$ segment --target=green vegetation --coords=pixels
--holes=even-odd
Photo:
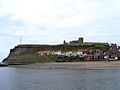
[[[69,45],[63,45],[53,46],[54,50],[69,51],[77,51],[79,49],[93,49],[94,47],[94,45],[83,45],[85,44],[77,45],[71,45],[67,44]]]
[[[14,57],[12,60],[8,60],[8,63],[11,64],[24,64],[37,63],[51,62],[56,62],[57,58],[57,56],[56,55],[52,55],[38,56],[37,54],[33,53],[34,54],[30,53],[32,54],[26,53],[22,53],[20,54],[12,56]]]
[[[103,51],[105,51],[109,49],[109,45],[108,44],[100,43],[96,43],[94,47],[95,49],[99,49]]]
[[[85,43],[78,45],[68,45],[70,44],[62,45],[54,46],[52,47],[56,50],[69,51],[77,51],[79,49],[99,49],[103,51],[108,50],[109,46],[107,43],[101,43],[87,44],[83,44]]]

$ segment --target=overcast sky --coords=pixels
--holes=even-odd
[[[22,39],[22,44],[61,44],[64,40],[68,41],[76,39],[78,39],[78,37],[84,37],[86,41],[90,41],[115,43],[119,44],[120,37],[120,0],[0,0],[0,59],[2,62],[2,59],[6,57],[8,54],[10,49],[14,47],[16,45],[20,44],[20,35]]]

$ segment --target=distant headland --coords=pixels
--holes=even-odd
[[[9,54],[8,57],[2,61],[8,64],[27,64],[36,63],[53,62],[71,62],[88,61],[108,61],[112,60],[117,61],[115,60],[120,60],[120,48],[116,45],[118,44],[113,44],[109,45],[108,43],[100,42],[84,42],[84,38],[82,37],[81,36],[78,40],[74,40],[69,42],[69,43],[64,40],[63,43],[64,44],[54,45],[47,45],[29,44],[21,44],[16,46],[12,49],[11,49]]]

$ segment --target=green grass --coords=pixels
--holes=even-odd
[[[57,58],[57,56],[55,55],[51,55],[39,56],[36,54],[22,53],[23,54],[14,55],[14,59],[13,60],[9,60],[8,59],[9,63],[14,63],[12,64],[16,63],[23,64],[38,63],[51,62],[56,62]]]

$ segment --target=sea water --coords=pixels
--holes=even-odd
[[[81,70],[63,69],[48,69],[26,68],[18,67],[12,66],[14,67],[0,67],[0,90],[120,90],[120,69],[115,70],[115,69],[108,69],[94,70]]]

